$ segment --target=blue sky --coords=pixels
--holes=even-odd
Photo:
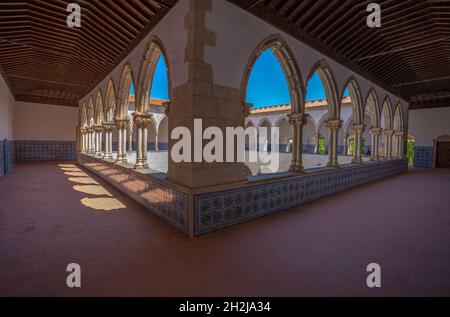
[[[272,51],[266,49],[257,60],[250,76],[247,91],[247,102],[254,104],[255,107],[258,107],[290,103],[290,97],[286,79],[281,66]],[[306,101],[325,99],[326,97],[325,91],[320,78],[316,72],[309,81],[306,88],[307,90]],[[348,95],[347,90],[345,95]]]
[[[256,62],[251,73],[247,89],[247,102],[252,103],[256,107],[284,104],[290,104],[290,97],[286,79],[280,64],[271,50],[264,50]],[[151,98],[169,100],[168,87],[168,83],[167,72],[164,58],[162,55],[158,61],[154,76],[151,94]],[[316,72],[309,81],[306,88],[307,92],[306,99],[308,101],[322,99],[326,98],[325,91],[320,78]],[[129,91],[134,94],[134,86]],[[349,95],[347,90],[344,95]]]
[[[162,54],[158,61],[155,71],[152,87],[151,94],[151,98],[167,100],[169,99],[168,88],[168,80],[166,67],[164,58]],[[134,95],[134,87],[133,82],[130,88],[130,93]]]

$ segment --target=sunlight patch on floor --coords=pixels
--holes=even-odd
[[[80,200],[80,203],[87,207],[96,210],[109,211],[123,209],[127,207],[116,198],[95,180],[82,170],[73,164],[58,164],[58,166],[67,177],[70,182],[81,184],[82,185],[75,185],[72,187],[74,190],[85,194],[99,196],[105,196],[103,197],[94,197],[96,198],[85,197]]]
[[[86,198],[88,197],[81,199],[81,203],[86,206],[93,209],[98,210],[110,211],[112,210],[123,209],[127,207],[118,200],[114,198]]]
[[[111,197],[113,196],[102,186],[98,185],[76,185],[72,187],[74,190],[88,194],[96,195],[101,196],[103,195]]]

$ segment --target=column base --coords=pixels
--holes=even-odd
[[[123,156],[118,156],[115,162],[118,163],[127,163],[127,159],[125,155]]]
[[[95,155],[95,157],[102,158],[103,158],[104,154],[101,152],[96,152]]]
[[[134,169],[148,169],[149,167],[148,163],[144,161],[139,161],[134,165]]]
[[[299,173],[304,173],[305,171],[304,172],[304,167],[301,165],[292,164],[290,168],[290,172]]]
[[[113,157],[112,153],[105,153],[102,158],[106,160],[110,160],[114,158]]]
[[[353,159],[351,162],[351,164],[357,165],[361,165],[363,164],[363,160],[362,159],[356,160],[358,159]]]
[[[327,165],[327,167],[338,168],[340,168],[340,166],[338,162],[328,162]]]

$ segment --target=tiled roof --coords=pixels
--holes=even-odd
[[[155,106],[164,106],[164,102],[165,103],[168,101],[166,100],[154,98],[152,98],[149,100],[149,104]],[[130,94],[129,97],[129,102],[131,103],[135,103],[135,95]]]
[[[282,104],[280,105],[276,105],[264,107],[253,108],[250,110],[251,114],[256,114],[270,112],[291,110],[291,105],[289,104]],[[306,109],[310,109],[324,107],[328,106],[328,104],[327,99],[323,99],[321,100],[316,100],[308,102],[306,102],[305,107]],[[342,99],[342,104],[350,104],[351,102],[351,96],[347,96]]]

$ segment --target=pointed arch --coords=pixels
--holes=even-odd
[[[149,101],[153,83],[155,71],[160,57],[163,56],[167,73],[169,98],[171,98],[171,83],[170,70],[168,56],[161,40],[157,37],[153,36],[148,45],[142,61],[141,63],[138,80],[136,88],[136,111],[142,113],[147,113],[149,110]]]
[[[404,130],[404,120],[402,107],[400,101],[397,105],[394,113],[393,128],[396,132],[403,132]]]
[[[384,126],[382,128],[386,130],[390,130],[392,129],[393,121],[393,112],[391,102],[389,96],[386,96],[383,102],[383,105],[381,111],[381,115],[380,119],[384,122]]]
[[[378,96],[374,88],[371,88],[366,98],[366,100],[364,110],[364,114],[368,113],[370,118],[371,129],[372,128],[379,128],[380,126],[380,113],[381,113],[379,101]]]
[[[340,109],[340,101],[338,95],[337,84],[333,72],[325,59],[319,61],[315,64],[310,72],[306,81],[306,85],[316,72],[317,72],[324,88],[329,108],[328,111],[331,119],[339,119]]]
[[[286,121],[289,125],[289,120],[287,116],[285,115],[281,115],[275,122],[273,125],[273,126],[277,126],[279,127],[282,121]]]
[[[342,91],[339,99],[341,104],[344,97],[344,93],[347,88],[351,99],[353,108],[352,119],[354,124],[359,125],[364,124],[364,109],[363,104],[360,87],[355,77],[352,75],[347,81]]]
[[[267,122],[267,124],[271,127],[272,127],[272,123],[271,122],[268,118],[264,117],[262,118],[261,118],[257,125],[257,128],[261,127],[263,124]]]
[[[94,103],[92,95],[91,97],[90,95],[86,112],[87,118],[87,125],[88,127],[92,127],[94,123]]]
[[[116,108],[116,96],[114,83],[112,79],[111,78],[108,84],[104,101],[104,115],[106,122],[111,122],[115,120],[114,116]]]
[[[304,112],[304,101],[305,91],[300,71],[291,51],[284,39],[279,35],[272,35],[261,42],[253,52],[245,69],[241,86],[242,102],[244,114],[247,110],[246,104],[248,83],[254,66],[259,57],[265,50],[270,49],[277,59],[284,73],[288,87],[291,101],[291,106],[292,112]]]
[[[128,113],[129,97],[129,93],[131,85],[132,84],[136,87],[133,74],[131,65],[128,62],[123,68],[120,80],[118,93],[117,98],[117,105],[115,119],[125,119]],[[136,95],[136,90],[135,93]]]
[[[96,125],[100,125],[103,124],[104,120],[103,103],[103,97],[101,91],[101,89],[98,89],[96,96],[95,104],[94,109],[94,122]]]
[[[80,113],[81,111],[80,122],[80,127],[82,128],[86,128],[88,125],[87,112],[87,108],[86,101],[83,101],[82,105],[81,106]]]

